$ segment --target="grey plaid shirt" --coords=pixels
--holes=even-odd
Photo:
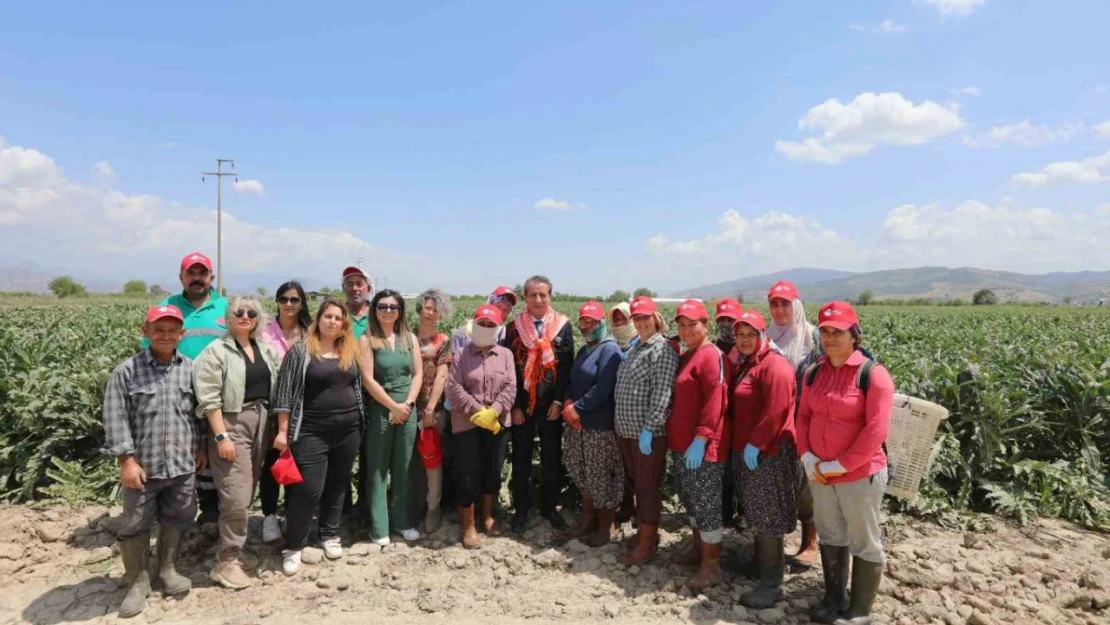
[[[656,435],[664,433],[666,421],[670,413],[675,378],[680,358],[661,333],[657,333],[645,343],[639,343],[630,351],[618,369],[614,394],[616,406],[615,427],[617,434],[623,438],[637,439],[644,428]]]
[[[193,366],[189,359],[177,353],[168,365],[159,364],[147,348],[120,364],[111,374],[105,392],[103,407],[103,420],[106,438],[103,452],[114,457],[126,454],[132,454],[142,467],[148,478],[167,479],[195,472],[196,455],[203,429],[194,417],[195,403],[192,380]]]

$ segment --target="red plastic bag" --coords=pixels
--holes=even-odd
[[[303,478],[298,468],[289,448],[281,451],[279,458],[271,467],[271,473],[278,485],[287,486],[303,482]]]
[[[434,427],[422,429],[418,435],[417,444],[417,450],[421,457],[422,463],[426,469],[434,469],[440,467],[442,460],[442,442],[438,432]]]

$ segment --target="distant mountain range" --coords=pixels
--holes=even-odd
[[[1075,303],[1095,304],[1101,299],[1110,299],[1110,271],[1061,272],[1034,275],[970,268],[920,267],[916,268],[854,273],[812,268],[799,268],[688,289],[675,293],[673,297],[693,297],[708,299],[741,295],[748,301],[765,300],[768,287],[779,279],[791,280],[799,287],[804,301],[815,303],[836,299],[856,298],[862,292],[870,290],[876,299],[904,299],[925,298],[938,301],[946,301],[959,298],[969,301],[975,292],[984,288],[992,290],[1001,301],[1028,302],[1042,301],[1061,302],[1068,298]]]

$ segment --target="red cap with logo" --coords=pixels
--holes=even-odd
[[[692,320],[703,321],[708,321],[709,318],[707,309],[702,302],[692,299],[688,299],[678,306],[676,311],[675,318],[684,317]]]
[[[736,299],[730,298],[726,298],[717,302],[716,307],[716,314],[715,318],[727,318],[735,320],[738,319],[742,311],[742,305]]]
[[[579,309],[579,317],[589,318],[601,321],[605,320],[606,316],[604,306],[595,301],[586,301]]]
[[[749,309],[744,311],[743,313],[736,318],[736,325],[742,324],[746,324],[761,332],[767,329],[766,322],[762,314],[757,311]]]
[[[497,325],[501,325],[503,321],[503,317],[500,309],[495,306],[487,304],[485,304],[478,307],[473,317],[474,321],[485,319],[492,321]]]
[[[213,265],[211,259],[207,256],[199,252],[193,252],[183,257],[180,267],[182,272],[186,271],[193,266],[198,264],[203,266],[209,271],[213,271]]]
[[[359,267],[355,266],[349,266],[343,270],[342,275],[342,281],[345,282],[348,277],[355,276],[359,276],[369,281],[368,277]]]
[[[183,322],[183,315],[179,308],[173,305],[162,305],[154,306],[148,309],[145,319],[145,323],[149,324],[165,318],[171,318]]]
[[[630,311],[631,315],[652,315],[657,312],[658,309],[656,304],[652,298],[648,296],[639,296],[632,300],[630,304]]]
[[[505,286],[499,286],[492,292],[491,297],[505,296],[506,297],[511,298],[514,306],[518,303],[517,295],[512,288]]]
[[[794,283],[784,280],[777,282],[771,286],[768,292],[768,302],[775,298],[791,301],[800,298],[798,290]]]
[[[833,301],[824,305],[820,310],[818,317],[818,327],[823,327],[828,326],[842,330],[846,330],[859,323],[859,318],[849,303],[845,301]]]

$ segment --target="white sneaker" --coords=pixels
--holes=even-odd
[[[341,558],[344,553],[340,538],[332,538],[322,541],[322,547],[326,558],[333,560]]]
[[[302,552],[299,550],[294,551],[288,550],[283,550],[283,571],[286,576],[292,576],[298,571],[301,565],[301,560]]]
[[[380,538],[373,538],[372,540],[373,544],[381,547],[385,547],[390,545],[390,540],[388,536]]]
[[[264,517],[263,526],[263,540],[267,543],[274,542],[282,538],[282,532],[278,517],[275,515],[268,515]]]
[[[410,542],[414,541],[419,540],[421,536],[418,530],[414,528],[408,528],[410,529],[402,530],[401,534],[404,540]]]

